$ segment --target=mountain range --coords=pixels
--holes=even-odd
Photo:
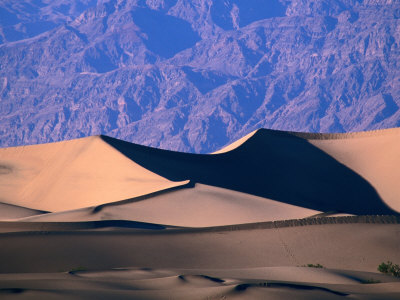
[[[104,134],[144,145],[172,150],[201,153],[212,152],[258,128],[314,132],[351,132],[400,126],[400,0],[192,0],[97,0],[25,0],[21,1],[1,0],[0,5],[0,142],[1,147],[51,142],[99,134]]]

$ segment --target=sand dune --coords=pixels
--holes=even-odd
[[[46,214],[47,212],[27,208],[13,205],[4,203],[0,203],[0,220],[8,220],[17,219],[21,218]]]
[[[388,130],[366,133],[333,135],[313,134],[300,134],[262,129],[249,135],[247,139],[241,141],[239,146],[227,152],[211,155],[198,155],[174,152],[140,146],[107,137],[101,137],[108,143],[122,153],[144,167],[171,180],[178,181],[190,179],[194,182],[225,188],[255,195],[285,203],[325,212],[332,211],[354,214],[387,214],[398,213],[400,188],[396,181],[400,173],[399,168],[391,167],[399,163],[397,154],[400,150],[400,145],[397,138],[400,133],[400,129]],[[339,157],[334,150],[341,147],[341,143],[346,150]],[[350,146],[358,144],[358,140],[363,145],[358,148]],[[358,164],[363,164],[363,169],[357,168]],[[382,184],[383,178],[391,177]]]
[[[128,143],[103,136],[87,138],[44,145],[0,149],[0,163],[2,167],[0,179],[1,202],[40,210],[61,211],[80,208],[128,199],[184,184],[188,180],[197,183],[224,188],[318,211],[330,212],[334,211],[355,214],[390,214],[398,211],[400,203],[397,196],[400,192],[400,187],[396,184],[400,176],[398,168],[391,167],[400,164],[398,153],[400,129],[396,129],[365,133],[328,135],[316,134],[301,134],[263,130],[252,133],[242,140],[236,148],[228,146],[230,151],[212,155],[198,155],[161,150]]]
[[[246,143],[255,143],[251,139],[255,140],[259,138],[260,147],[262,143],[261,139],[267,139],[269,135],[279,136],[283,139],[287,138],[300,139],[304,140],[320,149],[365,179],[376,191],[385,204],[395,211],[400,212],[400,201],[398,196],[400,193],[400,188],[397,183],[400,182],[400,172],[396,166],[400,166],[400,128],[351,133],[328,134],[312,133],[284,132],[262,129],[253,132],[234,143],[214,153],[216,154],[228,152],[236,149],[242,146]]]
[[[60,211],[79,208],[111,202],[142,195],[182,184],[178,182],[173,182],[145,169],[124,156],[106,143],[99,137],[91,137],[69,141],[49,144],[0,149],[0,196],[2,202],[34,209],[50,211]]]
[[[386,299],[396,299],[400,291],[398,283],[392,278],[373,273],[363,272],[354,272],[347,274],[342,274],[333,269],[315,270],[298,267],[296,268],[283,268],[279,270],[275,268],[237,269],[229,272],[222,270],[188,270],[144,269],[138,268],[91,271],[75,271],[68,273],[56,273],[28,274],[23,277],[19,274],[0,275],[0,289],[5,286],[13,286],[7,291],[3,291],[2,296],[6,298],[7,294],[15,299],[18,295],[16,290],[27,298],[32,295],[46,297],[52,296],[58,299],[68,299],[68,297],[83,297],[101,299],[115,298],[120,299],[192,299],[284,299],[290,296],[302,299],[342,299],[345,295],[349,295],[353,298],[366,299],[365,296],[379,297]],[[277,270],[280,274],[281,280],[272,280],[266,279],[270,275],[275,278]],[[367,285],[361,283],[373,279],[381,283]],[[310,281],[317,279],[320,283],[310,285]],[[297,282],[296,278],[303,278]],[[228,276],[232,274],[234,278]]]
[[[204,229],[200,228],[194,229],[130,229],[125,226],[114,226],[109,229],[95,230],[82,227],[53,230],[49,227],[43,226],[41,231],[29,229],[22,232],[4,232],[0,234],[0,257],[7,257],[0,266],[0,273],[25,272],[55,272],[59,270],[71,270],[78,267],[95,270],[130,266],[156,268],[182,268],[189,269],[275,267],[284,266],[300,266],[310,263],[319,263],[328,268],[356,270],[373,272],[382,261],[400,261],[398,238],[395,239],[399,229],[399,224],[369,223],[359,223],[341,224],[334,224],[282,227],[264,227],[259,224],[252,226]],[[29,250],[24,251],[24,245],[29,245]]]
[[[227,225],[304,218],[318,214],[321,212],[279,202],[264,198],[229,190],[200,184],[193,186],[180,186],[183,188],[167,190],[165,192],[108,204],[98,207],[92,207],[75,210],[41,215],[20,219],[20,221],[37,222],[67,222],[105,220],[128,220],[177,226],[198,227],[218,226]]]
[[[338,299],[350,295],[359,299],[396,299],[400,294],[400,281],[394,277],[375,273],[376,265],[386,259],[399,260],[398,241],[393,238],[399,230],[399,224],[355,223],[260,229],[256,227],[232,230],[163,230],[129,231],[118,229],[107,231],[48,231],[39,233],[29,232],[0,234],[0,257],[7,257],[0,267],[0,292],[6,296],[20,296],[23,300],[32,297],[86,298],[149,299],[208,299],[219,299],[223,297],[230,299],[278,299],[289,296],[299,299]],[[309,263],[320,263],[329,269],[300,267]],[[29,245],[29,252],[20,250],[23,245]]]
[[[209,155],[199,155],[161,150],[133,144],[104,136],[99,136],[51,144],[0,149],[0,299],[279,299],[400,299],[400,279],[377,273],[377,266],[384,261],[400,262],[399,232],[400,228],[400,188],[397,183],[400,179],[400,128],[373,132],[327,135],[258,130],[221,150]],[[321,264],[326,268],[307,268],[306,264]]]
[[[400,164],[400,129],[392,129],[354,134],[349,136],[343,135],[335,135],[328,139],[309,139],[310,143],[314,145],[354,171],[361,176],[371,184],[385,204],[395,211],[400,212],[400,187],[398,183],[400,182],[400,171],[398,167]]]

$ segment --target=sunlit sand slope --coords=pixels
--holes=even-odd
[[[34,209],[49,211],[60,211],[81,208],[125,199],[146,194],[181,184],[166,179],[140,166],[111,147],[99,137],[91,137],[81,139],[49,144],[0,149],[0,202],[16,205]]]
[[[48,213],[46,212],[27,208],[13,205],[10,204],[0,203],[0,220],[10,220],[22,218],[26,217],[42,215]]]
[[[329,138],[318,138],[314,139],[312,135],[309,139],[309,142],[333,157],[340,162],[356,172],[371,184],[385,204],[394,210],[400,213],[400,128],[369,132],[348,134],[346,135],[334,135]],[[363,205],[370,205],[367,202]]]
[[[280,137],[283,140],[292,138],[294,140],[304,140],[320,149],[365,179],[376,191],[385,204],[395,211],[400,212],[400,174],[400,128],[362,132],[334,134],[283,132],[263,129],[253,132],[234,143],[215,153],[224,153],[241,147],[245,148],[247,144],[257,143],[257,138],[260,145],[265,144],[261,139],[266,139],[276,140]],[[371,203],[360,203],[360,205],[368,206]],[[297,151],[294,146],[293,151]],[[356,200],[352,197],[351,201]]]
[[[327,135],[258,130],[216,153],[208,155],[187,154],[151,148],[101,136],[44,145],[0,149],[0,299],[400,299],[400,278],[377,273],[377,265],[388,260],[400,264],[399,224],[400,166],[400,130],[395,129],[375,132]],[[307,268],[307,264],[321,265],[325,268]]]
[[[198,155],[161,150],[133,144],[103,136],[87,138],[51,144],[0,149],[0,200],[4,203],[53,212],[93,206],[133,198],[183,184],[189,180],[193,182],[241,192],[316,211],[327,212],[341,212],[353,214],[391,214],[399,211],[400,177],[400,156],[399,128],[374,132],[345,134],[304,134],[266,130],[258,130],[215,155]]]
[[[326,212],[341,212],[353,214],[391,214],[400,212],[399,200],[400,188],[400,168],[395,166],[400,166],[400,129],[387,130],[365,133],[339,134],[302,134],[261,129],[250,134],[233,147],[229,146],[219,154],[207,155],[198,155],[173,152],[136,145],[107,137],[101,137],[108,143],[122,153],[144,167],[171,180],[178,181],[189,179],[195,182],[251,194],[293,205]]]
[[[218,226],[236,224],[303,218],[319,214],[320,212],[251,195],[215,187],[199,184],[193,185],[183,185],[179,188],[169,189],[159,193],[98,206],[69,211],[41,215],[20,219],[20,221],[39,222],[69,222],[103,220],[129,220],[178,226],[197,227]]]

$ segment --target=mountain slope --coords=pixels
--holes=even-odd
[[[91,135],[105,134],[142,144],[161,148],[202,153],[213,151],[260,127],[294,131],[321,132],[343,132],[395,127],[400,125],[400,29],[400,2],[386,0],[344,0],[306,1],[216,0],[96,1],[35,1],[25,0],[15,5],[15,1],[0,2],[2,42],[0,49],[0,146],[10,146],[62,140]],[[27,20],[32,21],[49,25],[32,25]]]

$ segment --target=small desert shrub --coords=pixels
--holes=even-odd
[[[321,265],[319,264],[313,265],[315,264],[308,264],[304,266],[307,266],[305,267],[319,268],[325,268]]]
[[[392,275],[396,277],[400,277],[400,266],[396,264],[394,264],[390,261],[387,261],[387,263],[382,262],[378,267],[378,271],[382,272],[380,273],[388,274]]]
[[[378,280],[376,280],[371,278],[371,279],[362,280],[361,283],[364,284],[374,284],[382,282]]]

